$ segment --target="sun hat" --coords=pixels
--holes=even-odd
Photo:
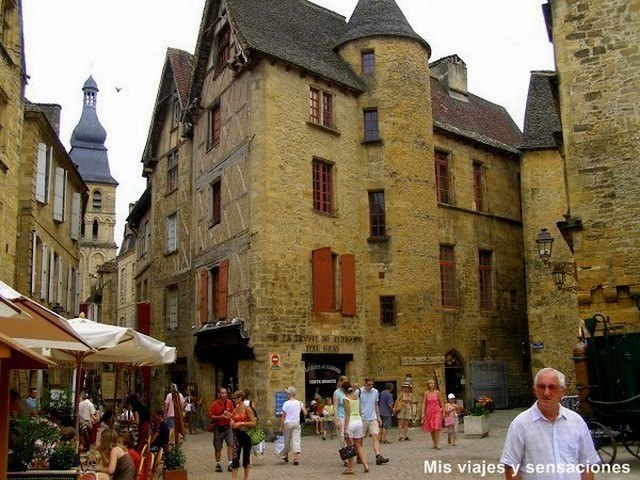
[[[405,388],[405,387],[412,388],[412,385],[408,382],[404,382],[406,383],[403,383],[402,387]]]
[[[453,393],[449,393],[448,395],[448,399],[455,399],[456,397]]]

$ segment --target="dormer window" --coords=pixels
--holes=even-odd
[[[173,97],[172,116],[172,121],[171,125],[172,129],[177,128],[179,124],[181,115],[181,110],[180,101],[178,96],[177,91],[174,91]]]
[[[217,36],[217,60],[216,67],[218,71],[223,70],[226,66],[231,57],[231,29],[227,23],[220,31]]]

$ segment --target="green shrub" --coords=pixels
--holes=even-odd
[[[186,457],[180,445],[176,444],[165,452],[163,457],[164,467],[165,470],[181,470],[185,469],[186,463]]]

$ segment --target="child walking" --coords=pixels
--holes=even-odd
[[[455,446],[457,445],[458,421],[458,414],[462,411],[461,407],[457,405],[455,395],[451,392],[448,396],[448,401],[445,405],[444,412],[445,417],[444,420],[447,432],[448,444]]]

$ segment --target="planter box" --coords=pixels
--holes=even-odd
[[[476,416],[468,415],[464,417],[464,432],[465,438],[483,438],[489,435],[489,420],[488,415]]]
[[[166,480],[188,480],[187,471],[188,470],[165,470],[163,473],[163,479]]]
[[[63,471],[49,470],[28,470],[21,472],[8,472],[7,477],[8,480],[16,480],[20,479],[31,480],[76,480],[80,478],[80,473],[76,470]]]

